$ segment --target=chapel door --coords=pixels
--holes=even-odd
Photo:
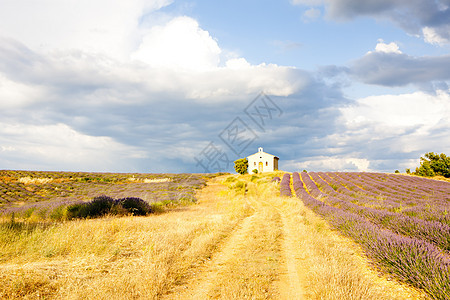
[[[258,173],[262,173],[263,171],[263,162],[259,162],[258,167]]]

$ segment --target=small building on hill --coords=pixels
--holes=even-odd
[[[254,169],[258,169],[258,173],[269,172],[275,171],[278,170],[278,165],[279,157],[276,156],[268,153],[264,152],[262,147],[258,147],[258,152],[247,157],[248,161],[248,172],[251,173]]]

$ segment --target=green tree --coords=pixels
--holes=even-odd
[[[239,159],[238,158],[235,162],[234,160],[235,167],[235,171],[240,174],[243,175],[247,173],[248,173],[248,162],[247,158],[243,158]]]
[[[433,152],[429,152],[424,155],[425,156],[420,158],[420,166],[416,169],[415,174],[422,176],[433,176],[438,175],[443,176],[450,179],[450,157],[447,157],[444,153],[438,154]]]

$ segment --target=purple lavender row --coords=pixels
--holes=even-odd
[[[393,174],[373,173],[367,173],[364,177],[365,180],[370,183],[374,183],[380,185],[385,188],[384,191],[388,191],[394,194],[399,195],[397,194],[408,196],[412,193],[424,194],[424,191],[418,191],[413,188],[409,186],[400,184],[399,177]]]
[[[348,189],[356,193],[362,193],[375,198],[380,196],[372,191],[368,191],[363,189],[355,184],[351,181],[352,179],[349,175],[348,173],[327,173],[329,176],[338,182],[345,185]]]
[[[379,181],[375,180],[376,175],[372,173],[364,173],[358,176],[354,173],[350,173],[354,179],[356,183],[363,186],[365,190],[370,190],[381,195],[392,197],[404,201],[411,197],[418,199],[429,199],[430,197],[434,200],[440,201],[444,197],[450,195],[437,191],[435,191],[429,188],[427,192],[425,192],[422,190],[418,191],[406,184],[405,186],[399,184],[391,180],[394,175],[391,176],[385,175],[385,177],[379,177]],[[406,191],[410,188],[409,192]],[[431,190],[434,193],[430,193]]]
[[[343,194],[349,197],[352,197],[351,202],[358,203],[358,205],[381,208],[386,209],[390,209],[392,210],[399,207],[401,205],[397,202],[389,199],[384,199],[381,203],[379,197],[375,199],[372,195],[363,193],[364,190],[357,192],[351,191],[347,189],[339,182],[333,179],[324,173],[318,173],[310,172],[309,174],[315,182],[321,186],[329,185],[333,185],[336,189],[331,188],[323,188],[326,194],[336,196]]]
[[[282,178],[280,184],[280,196],[286,196],[291,197],[292,195],[290,184],[290,174],[286,173],[285,173]]]
[[[420,177],[408,176],[400,176],[403,178],[407,178],[412,184],[416,184],[419,186],[426,186],[433,189],[435,191],[446,194],[446,195],[450,195],[450,186],[447,182]]]
[[[309,194],[298,181],[300,178],[294,173],[293,175],[295,191],[298,197],[310,208],[330,221],[332,225],[361,244],[368,254],[371,257],[387,272],[394,274],[402,280],[424,290],[434,299],[450,299],[450,260],[442,254],[439,248],[427,242],[408,237],[398,235],[388,230],[382,230],[377,226],[373,224],[366,219],[353,213],[334,207],[327,205],[323,202],[316,199]],[[302,174],[302,178],[307,186],[308,177]]]
[[[391,176],[384,174],[382,178],[381,175],[368,174],[361,179],[366,185],[378,188],[381,194],[391,197],[394,197],[403,201],[408,201],[409,198],[427,198],[431,195],[429,191],[427,192],[420,190],[415,189],[407,184],[403,184],[398,181],[393,175]],[[439,200],[440,196],[435,199]]]
[[[321,172],[314,174],[313,172],[309,174],[313,177],[313,180],[323,185],[328,184],[333,186],[334,193],[327,189],[325,189],[331,193],[326,194],[335,195],[343,194],[353,198],[350,202],[356,202],[361,205],[373,207],[374,206],[383,206],[383,208],[392,209],[400,205],[396,202],[385,199],[380,203],[380,197],[375,194],[365,193],[366,192],[355,185],[353,186],[356,187],[350,190],[344,187],[342,183],[334,179],[329,175],[332,173],[325,173]],[[352,183],[348,181],[347,185],[351,185]],[[364,195],[364,197],[361,196]]]
[[[335,193],[328,193],[329,195],[341,197],[339,195],[340,193],[353,198],[348,201],[362,206],[369,207],[379,209],[388,210],[394,212],[402,211],[403,213],[405,202],[401,202],[395,199],[388,197],[379,197],[375,198],[371,195],[363,192],[352,192],[342,187],[339,182],[331,178],[328,173],[319,173],[320,176],[325,179],[324,182],[331,184],[338,187]],[[320,178],[316,180],[312,172],[308,174],[310,174],[316,182],[320,182]]]
[[[404,215],[415,216],[430,221],[434,220],[450,224],[450,216],[448,216],[448,212],[449,200],[445,198],[438,199],[434,199],[434,201],[427,201],[422,198],[411,197],[406,201],[400,201],[390,197],[379,198],[380,201],[377,201],[371,205],[379,208],[383,208],[382,206],[386,205],[385,209],[389,209],[392,211],[397,211],[399,208]],[[345,177],[345,175],[339,174],[341,177]],[[334,173],[328,173],[330,176]],[[450,184],[444,182],[444,184],[450,185]],[[429,191],[427,192],[432,193],[433,191]],[[405,207],[405,205],[409,206],[411,207]]]
[[[383,182],[381,183],[370,178],[368,173],[363,173],[359,174],[353,173],[346,173],[345,175],[347,180],[351,181],[355,185],[359,186],[361,191],[366,193],[370,193],[372,195],[376,195],[376,197],[388,197],[393,198],[398,200],[396,201],[404,201],[406,194],[398,195],[400,194],[396,191],[389,190],[387,186],[387,182]]]
[[[402,212],[404,215],[417,217],[418,218],[429,221],[437,221],[445,224],[450,225],[450,212],[449,205],[439,205],[441,206],[425,207],[420,206],[404,209]]]
[[[417,198],[410,198],[408,201],[400,202],[388,197],[386,197],[375,199],[369,196],[362,197],[361,193],[354,194],[345,188],[337,181],[328,176],[337,173],[317,173],[326,180],[326,182],[333,185],[339,193],[332,193],[329,189],[325,189],[329,195],[336,196],[340,193],[347,196],[356,197],[352,199],[346,199],[351,202],[360,205],[380,209],[386,209],[395,212],[399,212],[406,216],[419,218],[431,222],[436,221],[450,226],[449,202],[446,198],[439,200],[425,202]],[[402,178],[402,180],[409,180],[423,183],[427,183],[427,180],[423,180],[408,176],[388,175],[384,175],[387,176],[397,178]],[[318,184],[325,184],[320,178],[316,179],[317,175],[313,172],[309,173]],[[438,185],[450,187],[449,183],[436,181]],[[347,173],[339,173],[341,176]],[[427,189],[423,188],[421,189],[425,191]],[[429,189],[427,193],[431,193]]]
[[[403,193],[399,194],[398,192],[393,190],[389,188],[386,182],[381,183],[377,181],[370,178],[367,173],[358,174],[350,173],[349,176],[354,183],[362,187],[362,189],[379,195],[380,196],[391,197],[396,198],[400,201],[404,201],[407,195]]]
[[[323,198],[325,203],[335,207],[338,207],[344,210],[352,212],[364,217],[373,223],[379,226],[390,230],[395,233],[427,241],[450,253],[450,226],[436,221],[427,221],[419,218],[406,216],[401,214],[367,207],[362,207],[351,202],[343,197],[339,198],[330,196],[331,197]]]
[[[438,196],[449,195],[450,193],[450,185],[446,182],[425,178],[419,178],[411,176],[400,175],[394,174],[388,174],[389,181],[397,182],[403,188],[413,191],[421,192],[427,194],[431,188]]]
[[[450,183],[418,178],[413,177],[401,176],[404,179],[409,179],[414,182],[416,187],[421,187],[421,191],[427,191],[429,193],[425,196],[411,195],[406,201],[400,202],[401,206],[401,212],[406,215],[418,217],[425,220],[432,221],[438,221],[450,225],[450,216],[448,215],[450,202],[450,193],[437,193],[433,188],[429,188],[426,190],[426,186],[431,183],[430,187],[439,186],[443,189],[446,187],[450,192]],[[406,182],[405,185],[409,185]],[[420,182],[422,186],[419,185]]]
[[[328,204],[350,211],[367,218],[372,222],[380,226],[391,230],[395,233],[422,239],[434,244],[442,249],[446,251],[450,251],[450,226],[441,223],[437,221],[427,221],[422,219],[388,211],[376,209],[353,203],[354,198],[336,192],[331,188],[324,188],[330,194],[317,194],[318,197]],[[316,183],[327,184],[316,173],[307,173]]]

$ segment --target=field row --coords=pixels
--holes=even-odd
[[[329,220],[332,225],[361,244],[371,258],[385,271],[416,287],[425,290],[433,299],[450,299],[450,219],[447,212],[450,202],[450,183],[397,175],[370,173],[343,173],[331,172],[293,173],[292,183],[296,196],[317,213]],[[285,174],[281,182],[280,191],[281,195],[288,195],[290,174]]]

